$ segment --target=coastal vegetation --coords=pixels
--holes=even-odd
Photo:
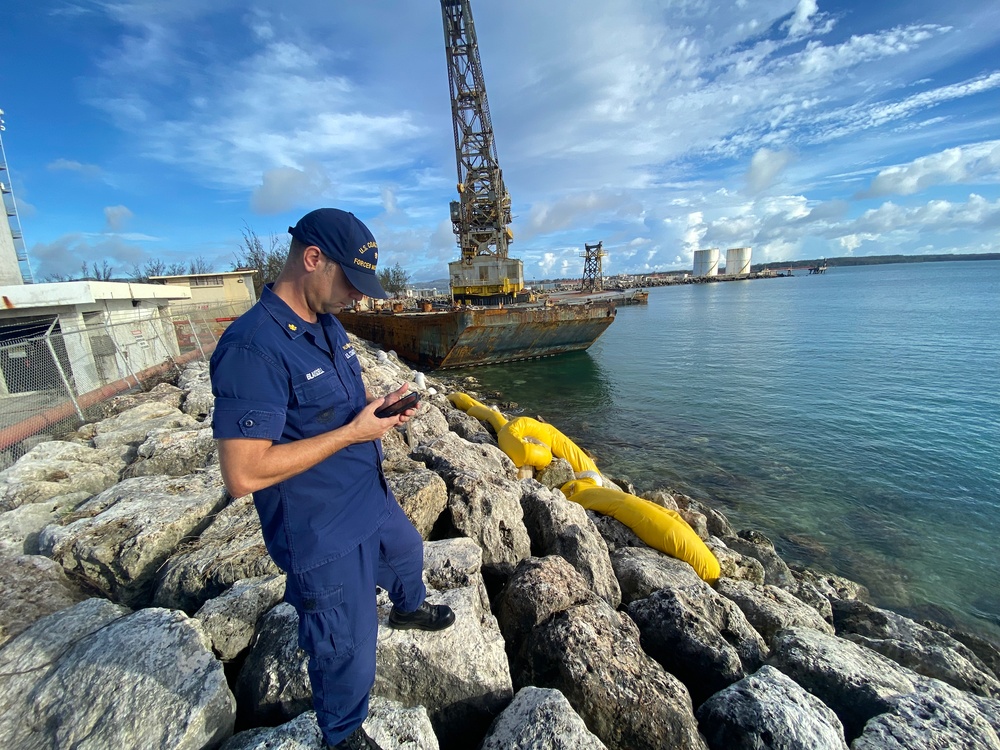
[[[802,260],[780,261],[754,265],[753,270],[795,268],[807,268],[825,264],[829,267],[846,266],[859,266],[904,263],[946,262],[961,261],[1000,260],[1000,253],[968,253],[964,254],[942,254],[908,255],[900,254],[861,256],[848,256]]]
[[[377,271],[379,282],[384,290],[392,296],[398,297],[405,292],[409,284],[410,276],[404,269],[400,263],[396,262],[393,266],[388,266]]]
[[[290,238],[271,234],[266,245],[254,229],[244,223],[242,233],[242,243],[234,256],[231,270],[257,270],[253,280],[255,293],[258,300],[265,284],[273,282],[279,275],[289,251]]]

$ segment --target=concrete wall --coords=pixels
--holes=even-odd
[[[0,286],[15,285],[22,285],[23,281],[17,259],[10,228],[5,216],[0,216]]]

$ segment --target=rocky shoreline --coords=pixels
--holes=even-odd
[[[555,490],[573,474],[561,460],[534,478],[522,478],[487,427],[447,402],[448,383],[420,376],[425,398],[416,418],[384,440],[386,478],[425,540],[425,575],[431,600],[450,604],[459,616],[455,627],[437,634],[379,628],[377,680],[367,729],[385,748],[393,748],[934,748],[1000,748],[1000,649],[980,637],[873,607],[864,587],[844,578],[785,563],[764,535],[735,528],[712,504],[661,489],[639,494],[680,513],[719,558],[723,575],[713,588],[684,563],[649,548],[618,521],[586,511]],[[0,571],[6,595],[0,606],[0,734],[9,748],[135,748],[314,749],[323,747],[311,707],[305,655],[296,647],[296,612],[283,602],[284,578],[267,555],[250,497],[230,499],[224,492],[208,420],[213,403],[204,362],[188,366],[176,382],[115,399],[107,417],[59,440],[39,443],[0,476]],[[369,389],[382,393],[415,374],[392,356],[354,340]],[[388,617],[388,599],[379,595],[379,617]]]

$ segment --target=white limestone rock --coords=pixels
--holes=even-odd
[[[249,646],[259,620],[268,611],[282,601],[285,589],[285,575],[272,575],[239,580],[223,594],[206,602],[194,615],[202,624],[211,641],[215,653],[224,661],[233,660]]]
[[[838,635],[865,646],[922,675],[939,679],[960,689],[988,697],[1000,698],[1000,682],[988,666],[967,646],[946,633],[930,629],[896,613],[853,600],[835,600],[833,604],[834,619]]]
[[[64,495],[59,495],[42,502],[26,504],[0,514],[0,556],[26,554],[33,555],[38,553],[38,535],[45,527],[58,521],[92,496],[89,491],[78,491]]]
[[[0,731],[7,747],[32,748],[104,747],[110,748],[167,747],[183,750],[197,750],[219,744],[232,733],[236,707],[221,664],[215,659],[200,625],[180,612],[151,608],[132,613],[101,600],[88,600],[37,622],[0,651],[0,674],[17,676],[0,677]]]
[[[439,744],[427,711],[424,707],[419,705],[410,707],[402,703],[377,696],[372,696],[369,707],[369,715],[364,724],[365,731],[385,750],[439,750]]]
[[[311,710],[300,714],[287,722],[275,727],[263,727],[246,730],[235,734],[222,745],[221,750],[326,750],[326,746],[317,722],[315,712]]]
[[[523,480],[521,503],[524,514],[524,523],[531,540],[531,550],[533,554],[542,556],[556,554],[562,556],[578,570],[593,590],[613,607],[617,608],[621,601],[621,592],[609,555],[607,545],[582,506],[567,499],[561,492],[547,488],[533,480]]]
[[[791,627],[808,627],[830,634],[834,633],[833,627],[812,607],[778,586],[731,579],[720,578],[716,585],[716,590],[721,594],[735,603],[758,632],[768,641],[780,629]]]
[[[207,421],[213,410],[215,398],[212,392],[210,385],[207,384],[193,389],[188,392],[181,407],[182,411],[203,423]]]
[[[894,699],[901,695],[915,692],[920,676],[881,655],[854,643],[810,628],[790,628],[778,632],[771,641],[772,653],[768,662],[833,709],[844,726],[845,734],[849,740],[860,734],[866,722],[875,716],[892,710]]]
[[[498,626],[489,609],[489,602],[478,566],[480,555],[468,539],[429,543],[425,563],[425,581],[455,587],[438,589],[428,585],[428,601],[447,604],[455,610],[456,624],[440,632],[389,629],[386,620],[391,605],[385,592],[379,593],[379,631],[377,643],[377,674],[373,694],[411,706],[425,706],[438,738],[451,740],[457,737],[482,736],[489,724],[513,696],[509,667]],[[237,684],[240,707],[267,722],[287,719],[309,708],[311,699],[306,654],[298,649],[298,617],[290,604],[279,604],[262,618]]]
[[[64,525],[49,525],[39,535],[39,547],[44,554],[60,562],[67,571],[78,575],[113,598],[130,606],[142,606],[149,602],[158,571],[184,538],[202,528],[209,517],[224,506],[226,499],[219,472],[215,469],[183,477],[141,477],[125,480],[81,505]]]
[[[404,512],[424,539],[428,538],[436,522],[449,503],[447,486],[438,474],[417,464],[418,468],[414,470],[386,472],[386,478],[388,483]]]
[[[690,695],[684,685],[641,650],[639,629],[627,615],[620,615],[589,589],[581,575],[559,556],[529,559],[520,563],[498,599],[498,613],[518,688],[529,685],[559,689],[593,732],[611,749],[704,748],[693,713]]]
[[[513,696],[511,677],[503,641],[495,619],[489,609],[485,587],[480,579],[477,585],[443,591],[428,590],[428,600],[435,604],[446,604],[454,610],[457,622],[443,631],[396,630],[388,626],[387,617],[392,605],[383,591],[379,597],[379,629],[377,645],[377,672],[373,694],[399,701],[406,705],[421,705],[427,708],[437,736],[447,745],[482,737],[491,722]]]
[[[678,750],[705,750],[706,746],[698,730],[689,693],[681,682],[666,671],[641,649],[639,630],[628,616],[617,614],[603,599],[575,606],[550,618],[535,628],[526,639],[518,677],[521,684],[560,689],[587,725],[611,750],[651,750],[668,747]]]
[[[768,653],[767,645],[736,605],[699,580],[697,584],[676,588],[664,588],[629,604],[626,610],[641,632],[643,650],[658,661],[667,671],[681,680],[689,690],[696,706],[716,692],[757,670]]]
[[[199,429],[155,429],[138,448],[136,460],[127,467],[123,473],[123,478],[158,475],[183,476],[206,466],[210,455],[215,448],[215,441],[210,427],[203,427]]]
[[[951,692],[920,691],[901,697],[894,702],[893,710],[875,717],[868,721],[859,737],[851,743],[852,750],[946,750],[965,748],[980,750],[1000,750],[1000,736],[986,714],[962,696]],[[996,717],[996,705],[991,716]]]
[[[137,446],[146,440],[153,431],[159,429],[197,429],[201,427],[200,423],[191,416],[180,411],[177,407],[161,402],[150,402],[141,404],[131,409],[92,425],[94,446],[98,448],[115,445]]]
[[[259,520],[251,495],[233,500],[212,519],[210,524],[199,536],[175,552],[162,568],[157,589],[153,600],[155,605],[179,609],[192,613],[210,599],[220,595],[238,580],[263,576],[281,575],[281,571],[270,557],[264,544]]]
[[[430,403],[421,402],[416,414],[402,427],[408,445],[412,448],[435,439],[449,432],[449,423],[438,407]]]
[[[659,589],[693,586],[703,583],[690,564],[654,549],[646,547],[627,547],[619,547],[611,556],[611,562],[622,591],[622,602],[627,605],[633,601],[646,598]]]
[[[260,620],[253,638],[250,651],[239,673],[235,690],[241,714],[252,718],[257,723],[271,724],[290,719],[312,708],[312,695],[308,672],[308,655],[298,647],[298,616],[292,605],[282,602],[267,612]]]
[[[558,690],[533,687],[529,686],[521,689],[510,704],[492,724],[480,750],[606,750],[604,743],[595,735],[588,730],[585,723],[573,709],[568,700]]]
[[[18,555],[0,559],[0,590],[5,594],[0,600],[0,646],[23,631],[40,618],[71,606],[87,598],[79,588],[67,578],[60,565],[46,557],[34,555]]]
[[[112,417],[142,404],[157,403],[179,409],[183,398],[183,391],[178,387],[170,383],[160,382],[147,391],[138,389],[115,396],[97,405],[95,409],[101,419]],[[93,437],[93,422],[81,426],[78,431],[89,439]]]
[[[495,439],[480,421],[469,415],[465,412],[455,408],[449,404],[442,409],[449,425],[449,429],[467,441],[473,443],[483,443],[498,446]]]
[[[451,431],[431,441],[419,446],[413,451],[413,457],[435,470],[451,485],[454,479],[459,476],[469,476],[475,479],[484,479],[490,477],[500,477],[512,480],[517,479],[517,470],[511,459],[498,448],[492,445],[480,443],[470,443]]]
[[[450,483],[449,507],[453,524],[460,533],[476,541],[483,548],[483,562],[487,571],[504,577],[509,575],[518,562],[528,557],[531,551],[530,539],[524,525],[521,501],[522,490],[519,483],[505,477],[492,475],[478,476],[463,474],[453,477]]]
[[[374,696],[370,701],[368,717],[364,724],[365,732],[385,750],[440,750],[425,708],[420,706],[406,707],[396,702]],[[230,738],[220,750],[325,750],[326,746],[317,723],[315,711],[310,710],[279,726],[253,729],[242,732]]]
[[[835,713],[820,700],[773,667],[763,666],[755,673],[715,694],[698,709],[697,714],[702,732],[712,750],[758,750],[765,748],[776,750],[847,750],[843,727]]]
[[[741,530],[738,535],[722,538],[729,548],[745,556],[757,559],[762,565],[765,575],[764,583],[784,587],[794,587],[795,581],[791,571],[777,553],[772,542],[764,535],[758,532],[750,530]]]
[[[129,460],[129,449],[125,446],[113,446],[103,449],[96,449],[73,442],[52,441],[39,444],[23,456],[12,466],[0,473],[0,511],[8,511],[25,504],[45,502],[55,497],[84,491],[89,495],[97,494],[118,482],[120,474]]]
[[[764,583],[766,576],[763,564],[756,558],[741,553],[728,547],[724,541],[716,537],[712,536],[704,542],[720,563],[720,577],[751,581],[755,583]]]

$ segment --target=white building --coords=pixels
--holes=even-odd
[[[190,305],[202,309],[207,309],[229,305],[237,308],[241,311],[248,309],[257,301],[254,284],[254,277],[258,272],[255,268],[236,271],[218,272],[152,277],[148,280],[188,289],[191,293],[189,302],[174,303],[174,307]]]
[[[13,394],[66,388],[67,384],[78,394],[84,394],[164,362],[179,352],[173,321],[164,314],[169,302],[191,298],[190,289],[162,285],[95,281],[72,281],[24,285],[19,284],[0,287],[0,398]]]

